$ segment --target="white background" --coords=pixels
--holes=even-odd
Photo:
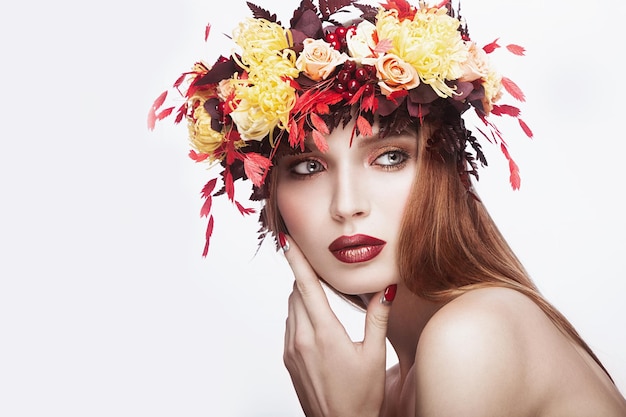
[[[151,102],[197,59],[212,60],[231,49],[224,37],[249,12],[244,2],[115,0],[105,1],[12,2],[0,15],[1,80],[0,111],[0,416],[291,416],[302,415],[281,360],[283,327],[292,279],[283,257],[266,244],[255,258],[255,218],[243,220],[224,202],[216,202],[216,226],[211,254],[201,259],[205,221],[199,218],[199,191],[210,175],[187,158],[186,128],[164,123],[154,133],[146,130],[146,115]],[[486,146],[491,167],[481,170],[480,193],[504,233],[546,296],[567,315],[612,373],[623,393],[626,389],[625,219],[623,159],[626,153],[622,108],[625,2],[614,0],[595,3],[579,0],[464,0],[463,9],[473,38],[482,46],[500,35],[502,43],[515,42],[529,49],[525,59],[497,52],[498,68],[522,87],[529,98],[523,116],[537,134],[534,140],[525,138],[515,124],[500,123],[522,172],[522,189],[514,193],[507,184],[507,168],[497,150]],[[262,3],[286,24],[297,2],[286,8],[280,0]],[[362,316],[344,308],[340,312],[357,338]],[[202,41],[206,22],[214,24],[209,46]]]

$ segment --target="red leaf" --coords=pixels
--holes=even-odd
[[[190,150],[188,156],[193,160],[196,162],[201,162],[205,160],[209,157],[209,155],[204,153],[199,153],[194,150]]]
[[[148,115],[147,121],[147,125],[149,130],[154,130],[157,118],[156,119],[156,114],[154,108],[151,108]]]
[[[510,178],[510,184],[514,190],[519,190],[521,183],[521,179],[519,173],[519,169],[517,165],[511,157],[505,144],[501,142],[501,149],[504,155],[509,162]]]
[[[483,49],[487,54],[491,53],[496,49],[500,47],[501,46],[497,44],[497,41],[500,39],[498,38],[491,42],[491,43],[484,46]]]
[[[312,130],[312,137],[315,144],[318,149],[322,152],[327,152],[329,148],[326,139],[323,134],[316,130]]]
[[[152,107],[155,111],[159,109],[163,104],[164,103],[168,93],[168,91],[164,91],[153,103]]]
[[[235,201],[235,203],[239,211],[242,215],[249,215],[254,213],[257,211],[253,208],[246,208],[242,206],[239,202]]]
[[[217,179],[215,178],[206,183],[201,192],[202,199],[203,198],[209,198],[214,189],[215,188]]]
[[[244,161],[244,171],[246,175],[252,182],[255,186],[260,187],[263,183],[271,165],[271,161],[267,158],[260,154],[251,152],[246,154]]]
[[[373,113],[375,113],[377,109],[378,100],[375,98],[375,94],[369,94],[371,95],[366,95],[363,99],[361,103],[361,110],[365,111],[369,111]]]
[[[330,132],[328,127],[321,117],[315,113],[311,113],[310,116],[311,121],[315,129],[316,129],[321,133],[327,136]]]
[[[155,115],[156,119],[157,120],[161,120],[165,118],[171,114],[174,109],[174,107],[170,107],[163,110],[159,113]]]
[[[509,51],[516,55],[521,56],[525,55],[525,48],[521,46],[513,44],[510,44],[505,47],[509,50]]]
[[[529,138],[533,138],[534,135],[531,129],[530,128],[522,119],[518,118],[518,121],[521,127],[525,133]]]
[[[513,96],[513,97],[519,101],[524,102],[525,100],[525,96],[521,89],[513,81],[506,77],[502,77],[502,84],[507,92]]]
[[[205,39],[204,37],[205,42],[207,41],[210,33],[211,28],[211,24],[209,23],[208,23],[205,28]]]
[[[175,82],[173,85],[174,88],[178,88],[183,82],[188,74],[189,73],[183,73]]]
[[[213,216],[210,216],[205,236],[206,236],[205,246],[203,252],[202,257],[206,257],[208,253],[210,240],[213,230],[214,221],[213,220]]]
[[[498,116],[505,115],[507,115],[513,117],[518,117],[520,113],[520,112],[519,108],[513,106],[507,105],[494,105],[492,110],[491,113]]]
[[[405,97],[409,94],[407,90],[401,89],[391,93],[391,94],[387,96],[388,99],[393,101],[396,104],[398,104],[398,100],[403,98]]]
[[[373,135],[372,127],[371,125],[364,117],[359,115],[359,116],[356,121],[356,124],[359,130],[361,136],[368,137],[374,136]]]
[[[224,184],[226,193],[229,199],[229,200],[234,201],[234,181],[231,173],[229,169],[224,170]]]
[[[201,217],[207,217],[210,213],[210,212],[212,205],[212,200],[211,196],[208,196],[205,201],[201,209],[200,214]]]

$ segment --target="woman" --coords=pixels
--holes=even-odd
[[[220,163],[223,187],[216,190],[216,178],[205,185],[202,215],[208,216],[206,255],[213,226],[212,197],[226,194],[243,215],[253,212],[235,199],[236,180],[251,179],[254,200],[264,200],[262,237],[274,233],[297,279],[289,303],[284,358],[306,416],[379,416],[626,415],[626,403],[600,362],[568,322],[540,294],[490,218],[470,184],[480,165],[486,165],[478,140],[465,127],[462,114],[472,108],[483,125],[480,133],[499,145],[509,162],[511,186],[519,187],[518,171],[490,115],[505,115],[517,118],[525,134],[532,135],[516,107],[499,103],[504,90],[517,99],[524,100],[518,86],[492,69],[487,54],[500,47],[496,42],[479,49],[471,40],[466,27],[449,3],[415,7],[402,0],[390,1],[378,9],[346,1],[300,3],[286,31],[267,10],[249,3],[255,17],[242,22],[232,35],[241,51],[210,65],[198,63],[174,83],[187,99],[177,111],[176,121],[188,120],[194,160]],[[321,282],[367,311],[364,341],[353,343],[329,306]],[[150,111],[149,126],[175,111],[174,107],[160,110],[167,96],[163,93]],[[385,371],[385,338],[389,339],[400,362]],[[350,5],[358,18],[343,24],[337,21]],[[524,48],[508,44],[507,50],[522,55]]]

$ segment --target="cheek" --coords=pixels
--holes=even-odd
[[[303,191],[304,187],[292,186],[282,186],[279,184],[276,195],[278,209],[290,235],[299,234],[300,231],[306,231],[314,221],[314,214],[319,212],[319,208],[315,203],[318,199],[313,198],[307,193]]]

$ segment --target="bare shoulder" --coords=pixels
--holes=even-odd
[[[530,379],[537,381],[537,369],[541,364],[533,349],[534,344],[546,342],[541,340],[558,331],[534,302],[519,292],[504,288],[484,288],[470,291],[445,305],[433,316],[422,333],[416,354],[418,415],[432,416],[445,415],[483,416],[498,415],[530,415],[541,400],[541,384],[529,384]]]
[[[507,288],[485,288],[470,291],[445,305],[433,316],[422,333],[416,353],[416,393],[417,415],[424,416],[462,415],[466,417],[479,416],[514,416],[591,415],[587,411],[602,409],[606,413],[594,415],[620,415],[608,411],[621,409],[622,398],[608,379],[586,352],[558,329],[538,305],[522,293]]]

